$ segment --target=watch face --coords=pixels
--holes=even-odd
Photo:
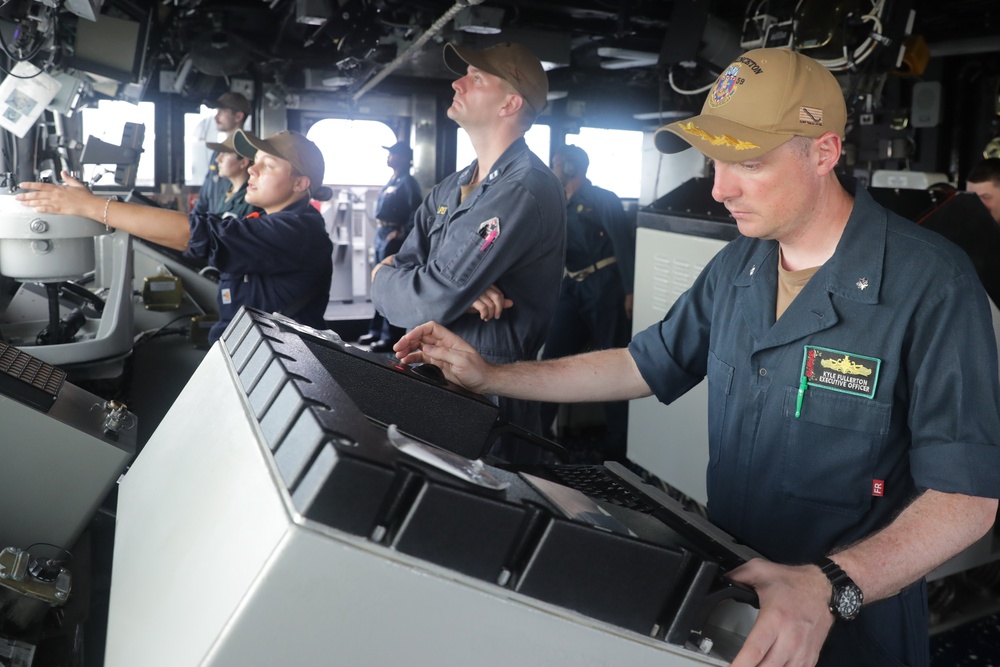
[[[859,588],[854,585],[845,585],[839,589],[836,605],[837,612],[840,617],[846,620],[850,620],[857,616],[862,603],[862,594]]]

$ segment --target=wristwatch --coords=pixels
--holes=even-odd
[[[822,558],[817,564],[832,584],[832,593],[829,606],[830,610],[837,619],[848,621],[854,619],[859,613],[863,600],[863,594],[861,590],[845,572],[834,562],[828,558]]]

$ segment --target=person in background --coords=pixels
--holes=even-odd
[[[521,44],[500,44],[477,52],[450,43],[444,47],[445,63],[461,77],[452,84],[454,99],[446,114],[468,133],[477,156],[473,164],[444,179],[426,197],[414,217],[415,227],[397,255],[388,257],[373,268],[371,296],[376,308],[394,325],[410,328],[430,319],[448,323],[490,360],[503,363],[535,358],[546,337],[562,278],[565,243],[565,199],[562,187],[547,165],[530,151],[523,137],[547,102],[548,81],[539,59]],[[540,434],[540,407],[537,402],[499,399],[500,414],[506,421]],[[508,460],[540,456],[536,446],[503,436],[492,453]]]
[[[559,358],[591,349],[606,349],[626,346],[630,340],[635,256],[635,225],[628,220],[618,196],[593,184],[587,177],[590,159],[584,150],[573,144],[555,149],[552,160],[552,170],[564,187],[567,200],[567,239],[565,271],[558,304],[542,353],[542,359]],[[620,401],[604,404],[606,431],[595,451],[599,459],[624,459],[626,452],[628,402]],[[556,417],[557,404],[545,403],[542,407],[542,426],[547,429]]]
[[[251,112],[251,105],[245,96],[236,92],[225,92],[215,102],[206,106],[217,109],[214,119],[218,131],[230,134],[243,128]],[[225,202],[226,193],[231,189],[231,183],[218,172],[217,163],[218,151],[212,153],[209,163],[209,169],[192,211],[199,213],[218,213]]]
[[[976,194],[989,211],[994,220],[1000,225],[1000,158],[987,158],[978,163],[970,172],[966,178],[968,191]]]
[[[216,156],[215,160],[219,176],[230,183],[230,187],[221,197],[214,213],[226,217],[242,218],[254,212],[261,213],[261,209],[251,204],[246,201],[247,184],[249,179],[249,169],[252,164],[250,159],[238,154],[233,143],[235,131],[230,132],[223,143],[206,142],[206,146],[213,151]]]
[[[279,313],[313,328],[325,329],[324,315],[329,299],[333,247],[321,215],[309,200],[328,200],[333,193],[322,184],[326,166],[320,148],[299,133],[284,131],[263,140],[239,129],[233,136],[233,146],[239,155],[254,161],[249,170],[246,201],[264,211],[237,218],[193,211],[188,217],[179,212],[117,201],[115,197],[94,196],[83,184],[63,172],[64,185],[30,182],[19,184],[26,192],[15,195],[18,200],[39,212],[83,216],[147,240],[203,258],[220,271],[219,308],[220,319],[209,332],[209,342],[216,342],[242,305]]]
[[[822,64],[789,49],[757,49],[736,58],[716,81],[699,115],[659,129],[654,143],[664,153],[694,146],[714,165],[713,197],[727,207],[742,234],[718,252],[660,322],[635,335],[628,347],[545,361],[491,366],[472,347],[437,323],[424,324],[407,333],[395,348],[403,363],[431,362],[470,390],[536,400],[577,401],[624,400],[653,394],[667,404],[708,377],[708,510],[711,521],[764,556],[729,571],[728,578],[755,589],[761,611],[731,667],[783,665],[837,667],[929,666],[930,661],[926,574],[982,537],[994,525],[1000,493],[1000,388],[995,341],[987,297],[967,255],[944,238],[884,209],[853,179],[837,177],[847,113],[839,82]]]
[[[377,201],[375,214],[377,227],[374,243],[374,258],[376,265],[399,251],[405,238],[413,226],[413,213],[421,203],[422,197],[419,185],[410,172],[413,153],[408,143],[401,141],[383,148],[388,151],[387,164],[393,171],[391,179],[381,190]],[[389,352],[394,344],[405,333],[405,329],[393,325],[376,310],[367,332],[356,342],[369,345],[372,352]]]

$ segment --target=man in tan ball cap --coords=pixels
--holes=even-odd
[[[837,79],[816,61],[789,50],[761,49],[739,56],[721,74],[697,116],[662,127],[655,139],[659,150],[671,153],[692,146],[706,155],[715,167],[713,197],[728,208],[742,235],[719,252],[661,321],[635,336],[628,348],[534,363],[489,365],[458,337],[434,322],[415,328],[395,346],[400,359],[437,363],[448,377],[475,391],[556,402],[621,400],[653,395],[667,404],[707,377],[709,430],[708,505],[710,520],[763,556],[726,573],[730,579],[755,589],[761,610],[732,666],[929,666],[927,591],[923,576],[983,536],[994,523],[1000,491],[1000,393],[995,342],[987,298],[969,258],[947,240],[880,207],[859,184],[836,175],[848,113]]]

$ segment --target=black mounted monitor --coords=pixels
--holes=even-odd
[[[151,10],[141,8],[129,2],[113,2],[107,11],[114,11],[114,16],[110,13],[99,14],[95,21],[81,19],[77,21],[72,54],[65,63],[75,69],[126,84],[139,84],[143,77],[151,25]]]
[[[88,138],[81,156],[81,164],[102,164],[115,165],[115,183],[131,189],[135,183],[138,165],[141,155],[145,128],[142,124],[126,122],[123,129],[122,139],[119,147],[92,136]]]

